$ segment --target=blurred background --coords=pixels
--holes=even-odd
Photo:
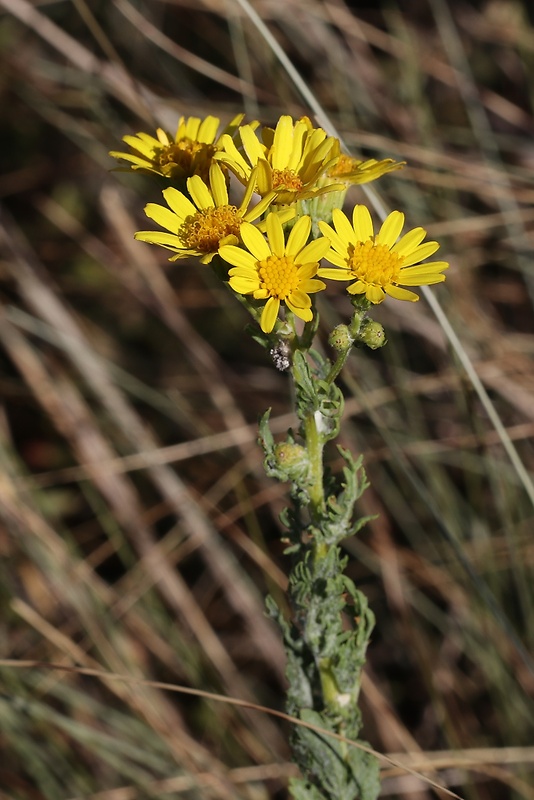
[[[267,124],[311,112],[257,28],[236,0],[0,0],[0,199],[0,659],[0,797],[12,800],[143,800],[147,798],[278,799],[287,798],[289,726],[266,714],[145,684],[142,680],[178,684],[283,710],[285,685],[283,648],[263,609],[268,592],[283,606],[287,570],[278,518],[287,488],[263,477],[256,437],[258,415],[271,406],[274,432],[283,433],[292,422],[288,376],[275,370],[266,352],[244,334],[246,313],[210,270],[195,263],[168,264],[166,252],[132,240],[136,230],[149,228],[142,207],[161,198],[161,183],[143,175],[119,172],[107,151],[123,149],[121,136],[162,126],[174,133],[179,116],[218,116],[224,124],[240,111]],[[367,595],[377,618],[363,690],[364,736],[375,748],[472,800],[534,798],[533,584],[534,272],[533,10],[528,0],[348,3],[343,0],[253,0],[253,8],[307,83],[356,157],[405,159],[407,167],[374,183],[384,205],[404,211],[408,227],[424,226],[451,265],[445,285],[433,288],[499,415],[503,428],[499,436],[425,299],[415,305],[389,300],[375,311],[390,341],[381,351],[354,351],[342,376],[346,407],[341,442],[363,456],[371,484],[360,504],[361,513],[378,515],[356,539],[347,541],[348,573]],[[418,800],[441,796],[416,776],[384,763],[382,796]],[[348,318],[350,307],[341,284],[320,298],[323,343],[333,325]],[[36,661],[97,671],[92,676],[28,665]],[[506,454],[502,439],[515,448],[525,471]],[[348,202],[367,202],[361,188],[352,188]]]

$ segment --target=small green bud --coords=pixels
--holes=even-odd
[[[387,342],[383,326],[378,322],[369,319],[364,322],[360,331],[359,338],[360,341],[371,349],[377,349],[385,345]]]
[[[345,324],[340,324],[333,329],[329,337],[329,343],[332,348],[339,352],[343,352],[352,346],[354,339],[349,333],[349,329]]]
[[[302,446],[293,442],[283,442],[275,446],[273,452],[278,468],[287,475],[288,479],[295,481],[301,481],[308,477],[309,467],[309,462],[307,450]]]

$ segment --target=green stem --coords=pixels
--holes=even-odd
[[[312,518],[315,523],[319,523],[323,515],[325,506],[323,472],[323,454],[324,444],[323,437],[318,429],[316,420],[315,413],[308,413],[304,421],[304,433],[310,466],[310,485],[308,490],[311,502],[311,512]]]
[[[341,352],[332,366],[328,375],[325,381],[330,385],[333,383],[341,371],[348,357],[351,350],[352,344],[347,349]]]

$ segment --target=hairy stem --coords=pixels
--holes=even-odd
[[[323,438],[318,429],[316,417],[317,412],[307,414],[304,423],[304,434],[310,465],[310,485],[308,490],[311,502],[311,513],[312,519],[315,523],[319,523],[323,515],[325,503],[324,494],[323,467],[323,457],[324,443]]]

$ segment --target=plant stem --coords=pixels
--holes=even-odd
[[[333,383],[341,371],[346,361],[351,350],[352,344],[341,352],[332,366],[328,375],[325,381],[330,385]]]
[[[318,412],[308,413],[304,421],[304,433],[310,465],[310,479],[309,494],[311,502],[311,515],[314,522],[319,523],[323,515],[325,502],[324,497],[323,468],[323,455],[324,443],[323,438],[318,429],[316,417]]]

